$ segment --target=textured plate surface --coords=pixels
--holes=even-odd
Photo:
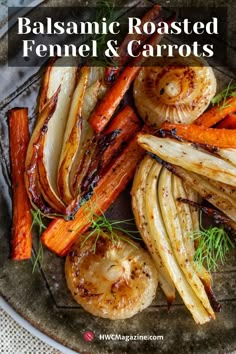
[[[8,131],[6,113],[9,109],[18,106],[25,106],[29,108],[30,123],[32,128],[36,115],[36,104],[42,76],[40,71],[15,91],[12,83],[12,95],[3,101],[0,113],[0,269],[0,292],[4,298],[19,314],[42,332],[63,344],[81,353],[172,353],[198,353],[204,354],[232,352],[236,347],[235,329],[236,325],[236,271],[235,252],[231,254],[226,265],[217,273],[213,275],[216,296],[223,306],[222,312],[217,315],[217,319],[203,326],[196,326],[189,313],[178,296],[169,313],[168,312],[165,300],[160,290],[157,292],[157,296],[151,307],[129,320],[111,321],[94,317],[83,310],[72,298],[65,284],[64,271],[64,260],[45,250],[43,264],[32,274],[32,261],[14,262],[9,259],[10,249],[11,214],[12,210],[11,201],[9,158]],[[129,188],[118,199],[108,213],[114,218],[125,219],[131,214]],[[156,335],[163,336],[163,341],[112,341],[99,339],[99,334],[142,335]],[[227,85],[231,78],[223,69],[215,70],[219,90]],[[83,338],[84,331],[92,331],[95,335],[93,342],[85,342]],[[19,71],[15,77],[14,85],[17,86],[17,78],[21,77]],[[38,241],[35,234],[34,244],[36,248]],[[6,77],[6,85],[9,86],[9,82]]]

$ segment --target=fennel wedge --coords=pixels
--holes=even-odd
[[[214,293],[211,286],[211,276],[209,272],[203,266],[196,262],[194,258],[196,250],[198,246],[198,240],[192,236],[194,233],[198,233],[200,229],[199,224],[199,211],[195,208],[185,203],[180,202],[178,198],[188,198],[191,200],[198,202],[199,198],[198,194],[190,187],[184,184],[180,178],[173,174],[172,179],[172,192],[181,227],[182,236],[188,259],[196,273],[201,280],[205,288],[207,295]]]
[[[136,224],[149,251],[154,261],[158,271],[159,281],[161,287],[166,297],[169,307],[175,298],[175,288],[173,283],[168,273],[168,272],[164,266],[158,251],[157,246],[153,241],[152,236],[150,233],[149,226],[147,221],[148,215],[147,215],[144,203],[144,197],[146,185],[146,180],[151,167],[153,165],[153,161],[151,157],[146,156],[141,162],[136,171],[131,192],[132,196],[132,209],[136,220]]]
[[[186,169],[199,174],[230,185],[235,186],[236,178],[236,167],[228,162],[216,156],[205,151],[199,150],[191,144],[167,138],[159,138],[149,134],[140,134],[138,137],[139,144],[146,150],[155,154],[165,161],[182,167]]]
[[[157,193],[157,185],[161,169],[161,164],[155,163],[152,167],[147,179],[146,191],[144,199],[145,201],[145,205],[148,215],[148,222],[153,240],[156,244],[164,265],[168,271],[175,285],[185,304],[191,313],[196,323],[202,324],[208,322],[211,318],[210,314],[206,310],[188,282],[177,260],[169,238],[166,229],[159,203]]]
[[[89,75],[89,68],[85,66],[80,69],[80,74],[77,85],[73,94],[71,102],[70,109],[67,122],[63,141],[61,154],[60,159],[58,172],[57,183],[59,194],[62,200],[67,204],[71,202],[73,198],[70,189],[70,172],[78,150],[80,145],[81,136],[81,132],[83,127],[82,120],[82,109],[84,102],[84,98],[86,90],[87,83]]]
[[[104,69],[97,67],[91,67],[89,74],[87,87],[84,94],[81,115],[81,130],[80,143],[73,163],[71,167],[71,171],[69,181],[70,187],[70,191],[74,199],[75,198],[80,197],[81,189],[81,184],[84,178],[85,179],[92,161],[95,157],[96,149],[96,140],[94,131],[88,121],[89,118],[99,99],[101,99],[106,92],[107,88],[103,83],[104,73]]]
[[[231,186],[225,185],[215,181],[211,180],[192,172],[186,170],[180,167],[176,166],[172,166],[173,168],[173,173],[177,174],[185,183],[198,192],[200,196],[209,202],[221,211],[232,220],[232,225],[235,224],[234,229],[236,226],[236,205],[236,201],[234,195],[234,190],[231,191]]]
[[[41,191],[42,189],[39,182],[38,169],[38,162],[40,158],[40,150],[42,142],[47,131],[48,122],[52,117],[55,111],[57,105],[58,97],[60,90],[60,86],[55,94],[49,99],[40,112],[35,128],[31,136],[27,151],[25,165],[25,184],[29,199],[34,208],[37,209],[37,208],[43,213],[49,217],[58,212],[64,212],[64,207],[59,200],[59,203],[56,197],[53,207],[46,204]]]
[[[186,252],[186,239],[184,243],[182,230],[177,208],[174,199],[172,191],[172,187],[174,176],[171,172],[164,168],[161,173],[159,178],[158,189],[159,203],[165,227],[169,237],[175,257],[189,284],[196,295],[199,299],[211,318],[215,318],[214,312],[212,309],[203,285],[198,276],[192,264],[191,259],[194,255],[190,258],[187,251]],[[192,241],[189,239],[189,241],[187,244],[189,250],[189,244]],[[190,233],[189,235],[184,236],[190,238]]]
[[[41,190],[41,192],[48,204],[58,210],[63,208],[64,204],[58,196],[57,179],[58,168],[67,120],[72,97],[76,81],[77,71],[77,64],[75,59],[69,58],[56,59],[58,60],[52,65],[49,76],[46,97],[46,102],[60,86],[60,91],[56,109],[49,122],[47,131],[42,142],[40,149],[40,153],[41,157],[38,161],[38,166]]]

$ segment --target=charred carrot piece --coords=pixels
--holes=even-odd
[[[143,156],[144,152],[138,145],[135,137],[131,140],[129,144],[120,156],[116,159],[107,172],[99,182],[95,188],[92,197],[84,204],[80,208],[75,215],[75,219],[67,222],[62,219],[54,220],[44,232],[41,239],[43,244],[52,251],[61,256],[65,256],[67,253],[70,247],[75,241],[79,235],[85,232],[90,226],[92,222],[92,214],[100,215],[105,212],[114,201],[120,193],[127,185],[133,176],[138,163]]]
[[[126,106],[121,112],[116,115],[109,126],[104,133],[105,137],[114,133],[115,137],[104,152],[102,156],[102,168],[106,167],[112,159],[114,157],[122,150],[128,142],[141,128],[141,122],[140,120],[131,106]]]
[[[140,42],[135,42],[135,46],[133,46],[133,53],[137,54],[142,46],[150,36],[150,34],[143,33],[141,34],[127,34],[124,40],[119,48],[118,47],[117,54],[118,52],[119,56],[117,59],[119,65],[123,65],[127,63],[130,58],[130,57],[127,51],[127,46],[131,40],[135,40]],[[150,10],[145,13],[141,20],[140,29],[142,29],[143,25],[147,22],[153,22],[157,24],[159,22],[164,19],[158,17],[160,13],[161,9],[162,8],[158,5],[154,5]]]
[[[130,66],[125,68],[114,84],[107,93],[101,102],[92,114],[89,121],[94,130],[98,133],[103,131],[103,130],[111,118],[123,97],[129,88],[131,84],[137,75],[141,68],[142,67],[136,66]]]
[[[224,148],[236,148],[236,130],[221,129],[211,128],[207,128],[193,124],[186,125],[184,124],[178,124],[164,123],[159,133],[163,134],[167,133],[172,136],[176,138],[180,138],[187,141],[200,144],[206,144],[212,146]]]
[[[28,116],[28,112],[27,108],[16,108],[8,111],[9,135],[11,168],[12,189],[13,193],[13,212],[12,235],[11,246],[12,244],[11,257],[12,259],[17,260],[30,259],[32,248],[32,230],[31,232],[32,223],[31,206],[27,194],[24,181],[24,172],[25,166],[24,166],[29,139]]]
[[[130,140],[141,128],[141,122],[131,106],[127,106],[113,118],[108,128],[101,135],[95,136],[93,138],[90,142],[90,153],[84,155],[84,159],[82,162],[82,167],[78,174],[75,177],[73,187],[79,184],[80,193],[86,192],[90,186],[96,184],[101,177],[105,172],[112,160],[118,156],[127,145]],[[82,173],[83,167],[86,167],[86,172],[81,179],[81,183],[78,183],[78,178]]]
[[[141,122],[135,113],[132,107],[126,106],[123,110],[114,117],[109,126],[104,133],[98,136],[96,151],[95,156],[92,161],[90,165],[87,173],[82,180],[80,188],[82,193],[89,191],[91,185],[94,186],[98,183],[98,181],[106,171],[113,159],[117,157],[122,151],[128,143],[131,138],[141,129]]]
[[[112,158],[117,156],[125,147],[128,142],[141,128],[141,122],[137,116],[135,112],[131,106],[127,106],[113,118],[108,128],[99,136],[97,156],[96,160],[102,168],[106,167],[112,159]]]
[[[142,52],[138,57],[132,60],[129,65],[123,71],[117,79],[113,85],[104,97],[100,104],[98,105],[92,113],[89,121],[91,125],[96,132],[102,132],[110,120],[126,92],[130,88],[131,84],[139,72],[143,64],[148,58],[144,56]],[[162,40],[163,35],[156,33],[151,36],[149,41],[146,42],[152,46],[156,45]],[[174,14],[168,19],[165,21],[169,26],[175,18]]]
[[[121,68],[121,66],[125,65],[131,58],[127,51],[127,45],[131,40],[135,40],[135,48],[133,45],[133,51],[136,55],[142,46],[145,42],[151,35],[143,33],[141,34],[127,34],[125,38],[122,42],[117,51],[119,57],[115,58],[116,67],[108,67],[105,72],[105,83],[109,84],[113,83]],[[162,20],[159,18],[157,19],[160,13],[161,7],[158,5],[154,5],[150,10],[145,13],[141,20],[140,29],[147,22],[158,22]]]
[[[223,129],[221,128],[228,129],[236,129],[236,115],[235,113],[231,113],[233,114],[230,114],[224,119],[219,123],[217,124],[217,128]]]
[[[97,106],[91,115],[89,121],[94,130],[98,133],[103,131],[105,127],[108,123],[113,115],[116,109],[135,78],[139,72],[141,68],[141,66],[147,58],[140,55],[139,57],[132,61],[130,65],[126,67],[117,79],[113,85],[104,97],[100,104]],[[160,34],[154,34],[149,42],[155,44],[159,43],[162,37]]]
[[[231,97],[225,101],[224,104],[215,106],[210,109],[201,115],[194,123],[194,124],[199,125],[201,125],[207,128],[215,125],[228,115],[235,112],[236,110],[236,97]]]
[[[122,111],[117,114],[111,122],[107,129],[104,131],[104,135],[112,133],[118,129],[122,131],[125,131],[127,135],[128,134],[135,133],[135,130],[141,126],[141,122],[139,118],[137,116],[134,110],[131,106],[127,105],[122,110]]]

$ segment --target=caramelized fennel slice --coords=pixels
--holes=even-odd
[[[95,82],[99,82],[101,84],[103,83],[105,74],[105,68],[100,66],[92,66],[90,69],[90,73],[88,83],[88,87],[91,87]]]
[[[94,136],[94,131],[88,121],[91,113],[95,107],[99,99],[103,97],[107,89],[102,83],[103,78],[104,74],[104,68],[92,67],[90,70],[88,82],[88,86],[86,89],[84,96],[81,115],[82,117],[82,128],[80,140],[80,145],[73,163],[71,169],[69,181],[71,194],[75,199],[80,193],[80,186],[82,181],[85,177],[88,170],[91,162],[94,157],[95,149],[96,148]]]
[[[165,161],[182,167],[188,170],[213,179],[230,185],[235,186],[236,180],[236,167],[222,159],[212,154],[198,150],[191,144],[177,141],[167,138],[160,138],[147,134],[140,134],[138,137],[139,144],[146,150],[155,154]]]
[[[223,159],[227,161],[235,166],[236,166],[236,149],[230,148],[225,149],[221,148],[217,148],[216,153],[218,155],[223,158]]]
[[[105,232],[100,232],[91,236],[87,233],[79,237],[66,259],[65,268],[65,273],[68,286],[75,300],[87,311],[97,316],[114,320],[130,318],[150,305],[155,296],[158,282],[156,268],[149,254],[137,243],[130,239],[131,244],[127,242],[129,238],[121,233],[117,233],[118,237],[112,241],[112,235],[107,236]]]
[[[174,175],[172,177],[172,191],[173,199],[177,213],[182,233],[183,242],[185,247],[188,259],[192,262],[195,252],[194,241],[192,237],[191,239],[191,236],[193,232],[193,228],[192,219],[190,211],[190,206],[184,203],[182,203],[177,200],[179,198],[187,198],[187,196],[184,189],[182,180],[178,177]]]
[[[63,141],[71,100],[75,85],[77,72],[76,60],[72,58],[63,58],[57,60],[52,66],[49,77],[47,95],[47,100],[56,91],[59,86],[61,88],[56,109],[48,125],[48,129],[41,147],[41,153],[42,157],[39,161],[39,173],[41,180],[40,184],[42,193],[43,193],[46,200],[50,205],[54,206],[54,201],[57,200],[57,204],[64,205],[58,196],[57,183],[57,175],[59,162]]]
[[[183,239],[182,231],[178,213],[173,196],[172,191],[173,180],[174,176],[171,172],[164,168],[161,173],[159,178],[158,187],[158,191],[159,203],[163,220],[165,225],[166,230],[172,246],[176,259],[186,278],[189,284],[196,295],[199,299],[206,310],[209,314],[211,318],[215,318],[215,315],[205,291],[204,287],[197,274],[187,253]]]
[[[31,136],[27,151],[25,165],[25,180],[26,190],[28,194],[30,201],[34,208],[39,209],[41,212],[49,217],[58,212],[64,213],[65,209],[63,205],[59,204],[58,206],[56,203],[56,209],[45,204],[40,189],[38,171],[38,163],[40,156],[40,148],[45,135],[47,131],[47,127],[48,123],[56,109],[59,91],[60,91],[60,86],[57,91],[47,102],[40,113],[35,127]]]
[[[145,197],[145,205],[148,216],[148,221],[153,239],[157,246],[160,255],[164,265],[168,271],[177,289],[185,304],[191,313],[196,323],[203,324],[209,321],[211,317],[205,309],[193,290],[192,289],[187,280],[177,261],[168,236],[162,216],[157,195],[157,177],[158,179],[161,168],[159,163],[155,163],[152,168],[148,176]]]
[[[65,211],[65,206],[64,202],[60,199],[56,192],[51,188],[49,183],[48,182],[48,175],[47,171],[43,162],[44,152],[45,136],[42,138],[42,142],[38,152],[37,169],[38,167],[38,176],[39,188],[40,192],[47,203],[59,213],[63,214]]]
[[[44,76],[42,86],[40,91],[39,104],[39,113],[41,112],[49,98],[47,95],[48,88],[50,76],[51,70],[53,65],[57,59],[58,58],[54,57],[49,60]]]
[[[147,155],[141,162],[136,171],[135,176],[133,181],[132,192],[132,208],[137,226],[144,241],[153,259],[158,271],[159,282],[162,289],[166,297],[169,307],[175,298],[175,288],[173,283],[166,269],[163,264],[156,245],[150,232],[147,222],[147,218],[146,211],[144,207],[144,197],[146,185],[146,180],[151,167],[153,164],[153,160]]]
[[[232,191],[231,195],[224,187],[224,185],[216,186],[214,184],[215,182],[195,173],[188,171],[182,168],[177,166],[173,166],[174,173],[184,180],[186,184],[187,184],[194,189],[204,198],[230,218],[235,224],[236,220],[236,202]]]
[[[190,186],[183,180],[182,181],[183,185],[186,195],[187,199],[191,200],[195,202],[200,202],[201,197],[200,196],[197,191]],[[191,214],[192,219],[193,231],[195,231],[199,230],[199,211],[198,209],[191,206],[189,206]]]
[[[185,203],[178,201],[178,198],[189,198],[194,201],[194,200],[198,201],[198,196],[196,192],[190,188],[186,187],[184,188],[183,182],[178,176],[172,175],[172,184],[173,182],[172,191],[173,195],[178,216],[180,222],[183,240],[184,244],[187,254],[189,260],[198,276],[201,280],[205,287],[208,296],[209,288],[213,292],[211,288],[211,277],[209,272],[205,268],[194,261],[195,250],[195,241],[193,237],[193,233],[199,231],[199,211],[195,209],[189,205]],[[193,215],[195,219],[195,212],[196,214],[196,219],[193,224]],[[187,194],[185,189],[187,189]]]
[[[89,67],[82,67],[80,70],[80,76],[71,101],[70,109],[66,126],[60,159],[58,172],[58,176],[57,183],[59,194],[62,200],[67,204],[71,202],[73,198],[70,189],[69,179],[72,166],[73,163],[80,145],[81,135],[81,131],[83,127],[82,120],[82,109],[84,98],[86,88],[89,74]]]

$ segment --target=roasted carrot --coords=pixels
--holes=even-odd
[[[124,66],[131,58],[127,50],[127,47],[130,41],[133,40],[135,41],[133,47],[133,53],[137,55],[140,50],[145,42],[150,36],[150,34],[143,33],[139,34],[135,33],[136,34],[132,34],[128,33],[120,45],[117,51],[118,57],[113,59],[116,65],[115,67],[113,66],[107,68],[105,72],[105,82],[108,84],[112,84],[115,80],[122,66]],[[158,17],[161,9],[159,5],[155,5],[145,13],[141,20],[141,23],[139,27],[142,31],[143,25],[147,22],[152,22],[156,23],[162,20],[162,19]]]
[[[222,128],[227,129],[236,129],[236,115],[235,113],[231,113],[233,114],[230,114],[219,123],[218,123],[216,127],[222,129]]]
[[[141,122],[135,113],[132,107],[126,106],[123,110],[114,117],[109,126],[104,133],[98,134],[97,141],[94,143],[97,145],[95,155],[92,160],[87,173],[84,177],[81,183],[80,187],[80,191],[82,194],[89,191],[90,187],[96,185],[106,171],[113,159],[117,157],[122,151],[128,143],[131,138],[141,129]]]
[[[194,124],[199,125],[201,125],[207,128],[212,127],[228,115],[236,111],[236,96],[228,98],[222,105],[217,105],[213,107],[201,115],[194,123]]]
[[[91,215],[101,215],[102,212],[105,212],[114,201],[120,193],[127,185],[133,176],[136,167],[138,163],[143,156],[144,152],[138,145],[135,137],[131,140],[129,144],[120,156],[116,159],[107,172],[99,182],[95,188],[92,197],[84,204],[80,208],[77,212],[74,220],[66,222],[62,219],[54,220],[44,232],[42,235],[42,243],[52,251],[61,256],[65,256],[67,253],[70,247],[75,241],[79,235],[85,232],[90,226],[92,222],[92,218]]]
[[[139,118],[137,116],[134,110],[131,106],[127,105],[126,105],[114,118],[110,123],[106,130],[104,131],[104,135],[112,133],[116,130],[118,129],[127,133],[125,134],[131,134],[130,131],[134,133],[135,133],[135,130],[141,126],[141,122]]]
[[[102,132],[110,120],[116,109],[135,78],[139,72],[143,63],[148,58],[141,55],[140,56],[131,61],[130,65],[126,67],[106,94],[101,102],[95,109],[92,113],[89,121],[91,125],[96,132]],[[155,45],[161,41],[162,35],[156,34],[150,38],[149,44]]]
[[[124,70],[107,93],[99,105],[95,109],[91,115],[89,122],[93,128],[97,132],[102,132],[105,127],[111,118],[123,97],[129,88],[133,80],[134,80],[141,68],[142,67],[136,66],[127,66]]]
[[[27,194],[24,181],[24,174],[26,153],[29,140],[28,115],[28,111],[27,108],[16,108],[8,111],[9,135],[11,168],[12,189],[13,193],[13,215],[11,248],[11,259],[17,260],[30,259],[32,248],[32,230],[31,232],[32,223],[31,206]]]
[[[98,105],[92,113],[89,121],[91,125],[96,132],[102,132],[107,124],[110,120],[115,111],[122,99],[124,95],[130,87],[133,81],[139,72],[142,66],[148,57],[144,56],[142,51],[140,52],[138,57],[134,58],[129,64],[123,71],[117,79],[113,85],[104,97],[100,104]],[[146,43],[151,46],[155,46],[162,40],[163,35],[156,33],[150,37],[150,38]],[[172,15],[165,21],[169,26],[174,20],[176,15]]]
[[[141,122],[133,110],[130,106],[126,106],[120,113],[113,118],[108,128],[102,133],[94,136],[89,145],[89,153],[85,154],[82,164],[87,163],[86,174],[83,174],[81,179],[81,170],[75,176],[75,181],[77,185],[77,190],[79,190],[79,197],[90,190],[96,185],[106,171],[112,160],[118,156],[127,145],[130,140],[141,128]],[[78,179],[80,179],[80,183],[78,183]]]
[[[102,167],[105,168],[111,162],[112,158],[116,156],[125,146],[128,142],[141,128],[141,122],[132,107],[127,105],[121,112],[116,115],[109,126],[104,133],[104,137],[114,134],[116,135],[115,139],[107,147],[102,155]]]
[[[221,129],[211,128],[207,128],[193,124],[178,124],[164,123],[160,131],[161,135],[166,133],[174,137],[179,138],[195,143],[202,144],[206,144],[212,146],[224,148],[236,148],[236,130]]]
[[[126,107],[113,118],[108,128],[99,136],[96,160],[99,164],[102,169],[109,165],[109,162],[121,152],[125,147],[129,141],[141,128],[141,122],[132,107],[127,105]]]

